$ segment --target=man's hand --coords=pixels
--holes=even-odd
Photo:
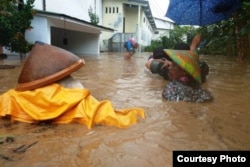
[[[170,64],[171,66],[171,61],[170,61],[166,59],[164,60],[160,60],[164,63],[163,66],[162,65],[161,69],[165,68],[169,68]]]

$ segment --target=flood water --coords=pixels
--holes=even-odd
[[[81,81],[85,88],[89,89],[94,97],[99,100],[110,100],[116,109],[139,107],[145,109],[146,120],[139,119],[138,124],[122,129],[116,127],[100,126],[89,129],[84,125],[78,124],[51,125],[45,124],[30,124],[18,122],[13,123],[8,119],[0,119],[0,138],[12,137],[13,141],[0,143],[0,166],[7,167],[86,167],[165,167],[172,166],[172,150],[250,150],[250,101],[250,62],[236,63],[233,57],[217,56],[207,56],[201,55],[201,59],[206,61],[211,68],[206,83],[202,85],[214,94],[214,102],[204,103],[172,102],[164,100],[161,95],[163,89],[168,81],[163,80],[160,76],[147,72],[144,65],[150,53],[138,53],[129,60],[123,58],[123,53],[101,53],[99,57],[82,56],[87,64],[71,75]],[[0,64],[16,64],[15,69],[0,69],[0,94],[15,87],[24,60],[14,57],[7,60],[1,60]],[[28,148],[23,150],[19,147]]]

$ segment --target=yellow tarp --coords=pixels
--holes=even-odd
[[[144,110],[140,108],[134,108],[118,110],[115,110],[111,102],[106,100],[102,101],[98,101],[91,95],[89,90],[85,89],[71,89],[63,87],[58,84],[51,84],[51,85],[30,91],[16,91],[13,89],[11,89],[0,96],[0,117],[4,117],[10,115],[12,120],[15,120],[29,123],[41,121],[50,120],[55,123],[64,123],[77,122],[86,125],[89,129],[96,125],[105,125],[114,126],[122,128],[137,123],[138,116],[145,118]]]

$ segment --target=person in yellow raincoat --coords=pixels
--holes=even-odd
[[[139,117],[145,118],[145,114],[143,108],[132,108],[117,110],[114,108],[111,102],[107,100],[99,101],[94,97],[91,94],[89,90],[83,87],[79,81],[73,79],[70,74],[82,67],[85,63],[84,61],[72,53],[60,48],[39,42],[37,42],[32,49],[24,65],[18,80],[18,83],[15,89],[11,89],[1,95],[0,96],[0,117],[10,116],[11,120],[32,123],[42,121],[50,121],[53,123],[68,123],[75,122],[83,124],[90,128],[94,127],[96,125],[101,125],[114,126],[124,128],[137,123]]]

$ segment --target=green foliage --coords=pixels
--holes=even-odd
[[[95,25],[97,25],[99,22],[99,18],[93,11],[92,7],[90,6],[88,10],[88,13],[90,18],[90,22]]]
[[[249,13],[250,9],[250,2],[249,0],[245,0],[242,5],[242,8],[241,13],[239,19],[238,18],[239,23],[243,25],[240,31],[240,35],[246,35],[250,33],[250,11]]]
[[[169,37],[165,36],[161,37],[163,45],[166,48],[173,48],[175,44],[180,43],[185,43],[190,44],[193,37],[196,33],[197,30],[196,29],[194,26],[180,26],[176,25],[175,24],[174,29],[170,30],[169,35]]]
[[[219,55],[217,54],[226,55],[234,55],[239,57],[237,59],[243,60],[247,55],[250,55],[250,11],[250,0],[242,0],[242,5],[240,9],[234,13],[232,17],[226,20],[222,20],[222,21],[214,24],[202,27],[197,28],[190,26],[175,26],[174,29],[169,31],[169,36],[161,36],[161,44],[166,48],[172,48],[177,43],[181,42],[185,42],[190,45],[192,40],[193,36],[199,32],[202,36],[202,40],[198,51],[200,54]],[[152,45],[149,48],[153,49],[157,44],[159,47],[159,42],[152,41]],[[187,36],[187,39],[183,38],[183,37]]]
[[[160,46],[162,46],[162,41],[160,40],[153,40],[152,39],[151,44],[150,46],[146,46],[144,49],[145,52],[153,52],[154,49]]]
[[[175,24],[174,29],[169,30],[169,34],[168,36],[166,35],[160,37],[160,40],[156,40],[151,42],[151,45],[146,47],[145,50],[145,51],[152,52],[156,47],[163,46],[166,48],[171,49],[176,45],[174,44],[181,43],[186,43],[189,45],[190,45],[193,37],[197,32],[199,30],[193,26],[180,26],[176,25]]]
[[[204,43],[202,47],[200,49],[200,53],[207,54],[220,54],[225,55],[227,51],[227,47],[234,48],[235,46],[235,39],[236,37],[234,32],[232,28],[232,24],[230,22],[226,21],[223,21],[219,24],[214,24],[202,27],[201,27],[200,31],[202,35],[203,43]],[[234,51],[230,53],[233,54],[235,53],[235,49]]]
[[[200,32],[201,30],[203,40],[206,40],[206,42],[202,48],[201,48],[200,52],[206,54],[212,54],[233,55],[240,55],[238,54],[242,52],[246,57],[246,51],[245,45],[241,46],[242,43],[249,42],[243,38],[250,38],[246,36],[250,33],[250,12],[249,14],[250,8],[250,4],[248,0],[243,0],[242,5],[242,7],[235,13],[234,13],[233,17],[228,19],[229,20],[224,20],[218,23],[202,27],[201,26]],[[246,47],[250,48],[249,44]],[[240,40],[244,39],[244,41],[243,42]]]
[[[26,4],[20,4],[15,0],[1,0],[0,5],[0,46],[4,46],[8,49],[14,52],[25,53],[26,53],[31,50],[32,45],[25,40],[25,31],[30,28],[32,18],[33,20],[34,11],[32,10],[33,6],[34,0],[27,0]]]

